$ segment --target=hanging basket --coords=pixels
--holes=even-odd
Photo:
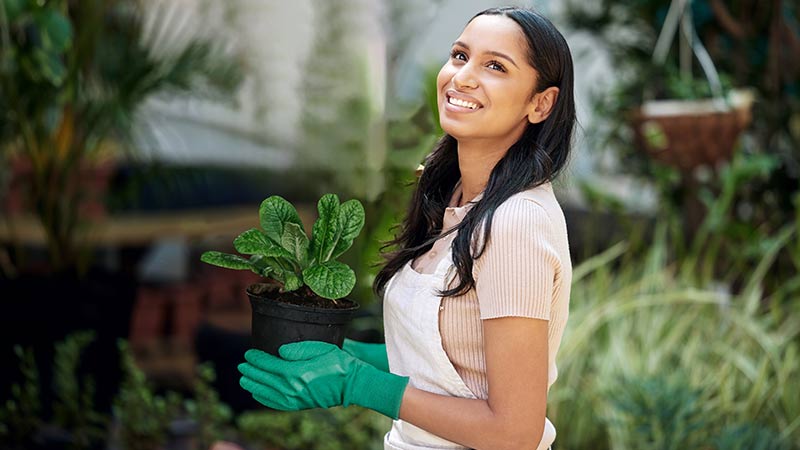
[[[714,166],[730,159],[737,140],[741,132],[750,124],[752,96],[744,91],[732,96],[728,106],[720,107],[719,100],[712,99],[702,100],[660,100],[646,102],[631,114],[631,124],[634,131],[634,143],[638,149],[645,152],[656,160],[685,172],[689,172],[702,165]]]

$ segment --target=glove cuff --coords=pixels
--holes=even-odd
[[[389,372],[389,364],[385,344],[371,343],[366,343],[345,338],[342,349],[365,362],[369,363],[378,369],[385,372]]]
[[[351,377],[350,383],[346,386],[343,405],[354,404],[374,410],[394,420],[398,419],[402,398],[410,378],[381,371],[371,366],[365,364],[358,367]]]

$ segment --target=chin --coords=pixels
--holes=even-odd
[[[471,131],[474,131],[474,127],[464,123],[453,123],[453,120],[446,118],[443,120],[440,116],[439,124],[443,131],[453,137],[458,138],[467,134]]]
[[[440,120],[440,125],[443,131],[457,140],[469,138],[475,136],[475,131],[474,126],[470,126],[465,124],[461,125],[455,125],[451,123],[442,123]]]

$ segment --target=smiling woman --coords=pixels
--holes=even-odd
[[[343,348],[317,342],[300,342],[281,347],[279,357],[252,350],[245,355],[248,362],[241,365],[242,386],[268,407],[289,410],[359,404],[395,419],[383,442],[386,449],[548,449],[555,439],[556,431],[545,415],[548,390],[557,377],[556,356],[567,320],[572,273],[565,218],[550,184],[568,161],[575,118],[572,58],[565,39],[548,20],[532,10],[512,7],[485,10],[473,17],[451,47],[450,56],[437,76],[437,95],[440,123],[445,134],[427,158],[398,237],[386,245],[396,245],[376,278],[374,289],[383,300],[386,345],[372,345],[346,340]]]

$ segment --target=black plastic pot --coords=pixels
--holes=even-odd
[[[251,303],[252,311],[251,345],[256,348],[277,356],[280,346],[289,343],[310,340],[327,342],[341,347],[344,341],[347,325],[353,318],[360,305],[349,299],[336,300],[353,304],[348,308],[324,308],[309,306],[303,306],[282,302],[275,298],[276,292],[261,294],[254,293],[253,288],[257,286],[264,287],[259,284],[253,284],[246,290]]]

